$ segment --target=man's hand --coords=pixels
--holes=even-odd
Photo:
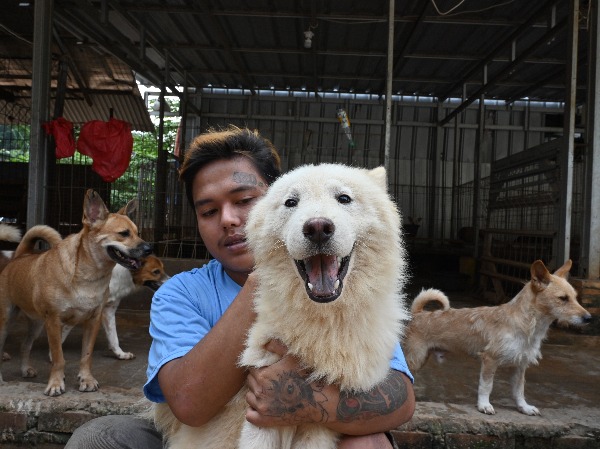
[[[267,350],[280,356],[280,360],[272,365],[257,369],[250,369],[247,379],[248,391],[246,398],[249,407],[246,412],[246,419],[251,423],[260,427],[280,426],[311,422],[327,422],[327,413],[322,405],[328,399],[321,393],[323,386],[317,383],[310,384],[306,380],[308,374],[301,366],[297,358],[287,354],[287,347],[278,341],[274,340],[265,345]]]

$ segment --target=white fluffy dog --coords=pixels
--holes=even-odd
[[[278,339],[309,368],[312,374],[309,379],[338,384],[345,391],[368,391],[386,377],[394,346],[402,336],[405,321],[408,317],[402,292],[405,279],[405,252],[401,233],[400,214],[387,192],[386,171],[381,167],[371,170],[336,164],[301,166],[280,177],[251,211],[246,228],[246,235],[255,258],[255,269],[259,282],[255,297],[257,319],[250,331],[240,363],[245,366],[261,367],[277,362],[278,356],[265,350],[264,345],[272,339]],[[156,417],[159,427],[166,430],[170,448],[334,449],[340,435],[318,424],[305,424],[292,427],[257,428],[244,420],[246,388],[243,388],[213,420],[202,427],[194,428],[173,421],[167,405],[158,405]]]

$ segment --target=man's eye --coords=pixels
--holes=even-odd
[[[298,200],[294,198],[290,198],[285,201],[284,205],[289,208],[296,207],[298,204]]]
[[[209,217],[215,214],[216,210],[217,209],[213,209],[211,210],[205,211],[200,213],[200,216],[205,217]]]

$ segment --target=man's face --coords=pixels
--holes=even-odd
[[[248,274],[253,269],[253,258],[246,243],[244,232],[244,227],[250,209],[259,197],[267,191],[267,184],[248,159],[244,157],[239,157],[232,160],[221,160],[213,162],[198,171],[193,182],[193,197],[199,232],[210,254],[222,263],[227,274],[240,285],[244,283]]]

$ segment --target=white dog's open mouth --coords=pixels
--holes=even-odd
[[[295,262],[299,273],[305,283],[306,291],[310,299],[316,302],[323,303],[332,302],[340,296],[343,288],[343,280],[348,270],[348,266],[351,255],[342,258],[334,255],[318,254],[302,260],[296,260]]]

